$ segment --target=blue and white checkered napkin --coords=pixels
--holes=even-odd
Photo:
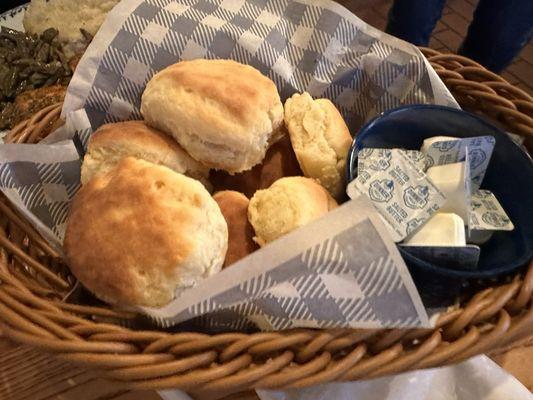
[[[236,263],[210,279],[201,282],[196,288],[183,292],[169,305],[160,309],[143,309],[163,326],[172,325],[199,317],[201,325],[216,329],[236,329],[240,330],[258,327],[264,330],[277,330],[301,327],[355,327],[364,328],[399,327],[417,327],[429,325],[428,317],[405,265],[396,247],[389,237],[386,229],[370,202],[363,196],[342,205],[325,216],[273,242]]]
[[[139,112],[141,94],[148,80],[161,69],[180,60],[199,58],[229,58],[254,66],[275,82],[283,100],[295,92],[307,91],[315,97],[328,97],[339,107],[353,133],[367,120],[385,110],[409,103],[430,103],[457,106],[450,94],[418,50],[413,46],[385,34],[367,25],[338,4],[328,1],[260,0],[123,0],[110,13],[79,64],[69,87],[62,114],[66,119],[66,127],[46,141],[76,139],[53,144],[0,146],[0,188],[54,245],[61,246],[70,201],[79,184],[80,157],[93,130],[105,122],[142,118]],[[271,269],[268,291],[261,289],[264,282],[257,277],[247,283],[244,275],[229,283],[225,296],[207,299],[191,305],[175,321],[213,313],[222,309],[230,316],[254,316],[246,321],[267,317],[272,328],[295,326],[419,326],[427,324],[427,316],[420,312],[420,301],[401,259],[376,250],[371,246],[355,248],[341,239],[341,231],[331,231],[330,243],[344,256],[349,268],[325,273],[329,276],[347,275],[350,279],[316,278],[322,263],[306,263],[302,255],[313,250],[294,247],[291,261],[275,266],[265,262],[255,268]],[[360,294],[362,309],[351,300],[342,305],[341,298],[331,292],[337,286]],[[354,237],[372,233],[355,223],[344,230]],[[376,289],[381,276],[397,284],[398,290]],[[300,271],[285,280],[272,278],[277,270]],[[353,262],[373,272],[358,276],[351,268]],[[307,305],[297,315],[287,311],[290,303]],[[306,291],[310,286],[316,289],[313,294],[324,306],[312,302]],[[316,236],[316,231],[303,227],[304,236]],[[317,316],[320,311],[332,316],[327,322]],[[232,268],[217,275],[217,280],[237,269]],[[396,300],[383,294],[395,292],[399,296]],[[335,227],[335,214],[326,217]],[[193,296],[198,290],[192,289],[182,295]],[[246,285],[254,286],[259,291],[249,292]],[[386,235],[378,235],[384,243],[389,241]],[[325,300],[332,298],[338,310]],[[373,295],[374,306],[366,304]],[[298,301],[290,293],[298,292]],[[361,251],[370,258],[360,258]],[[309,271],[318,268],[313,275]]]
[[[295,92],[308,91],[312,96],[330,98],[341,110],[350,127],[355,130],[365,121],[381,112],[404,104],[419,103],[457,104],[418,50],[414,46],[387,35],[367,25],[341,6],[330,1],[254,0],[181,0],[124,0],[115,8],[86,54],[70,86],[62,115],[84,107],[92,126],[96,127],[105,122],[141,118],[139,111],[140,97],[147,82],[156,72],[180,60],[200,58],[229,58],[255,67],[275,81],[283,101]]]

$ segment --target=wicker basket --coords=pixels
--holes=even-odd
[[[56,253],[23,218],[16,213],[5,198],[0,198],[0,330],[10,339],[33,346],[90,369],[112,380],[125,389],[152,389],[179,388],[212,398],[255,388],[295,388],[333,381],[357,380],[454,363],[480,353],[491,352],[533,333],[533,262],[514,278],[478,293],[468,301],[449,310],[440,317],[435,329],[374,330],[342,329],[317,330],[303,329],[280,332],[246,334],[242,333],[208,334],[189,332],[174,333],[152,330],[139,331],[124,327],[133,316],[102,306],[79,305],[66,300],[73,289],[74,281]],[[464,107],[499,121],[510,131],[533,138],[533,98],[472,61],[460,56],[422,49],[439,75]],[[44,130],[52,124],[57,124],[59,104],[42,111],[12,131],[7,138],[9,142],[34,142],[40,139]]]

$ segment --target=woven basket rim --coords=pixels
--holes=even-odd
[[[101,307],[78,305],[62,301],[72,287],[58,260],[59,256],[15,210],[3,196],[0,200],[0,216],[4,222],[0,231],[0,328],[5,336],[19,343],[25,343],[87,368],[94,369],[126,389],[154,389],[177,388],[202,393],[226,394],[256,388],[278,388],[301,387],[333,381],[365,379],[417,369],[450,364],[480,353],[493,351],[533,332],[533,260],[525,273],[518,273],[513,279],[482,290],[464,303],[443,313],[433,329],[299,329],[277,332],[207,334],[195,332],[174,333],[157,330],[132,330],[124,326],[135,315]],[[420,49],[459,102],[499,121],[511,130],[529,139],[533,138],[533,98],[473,61],[457,55],[443,54],[431,49]],[[22,122],[9,133],[6,142],[35,143],[39,141],[45,128],[57,123],[62,104],[55,104],[35,114],[30,120]]]

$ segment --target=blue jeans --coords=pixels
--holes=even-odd
[[[503,70],[529,41],[533,35],[533,0],[480,0],[474,14],[473,20],[469,27],[467,36],[457,52],[476,61],[495,72],[499,72]],[[436,23],[440,18],[446,0],[395,0],[390,11],[386,32],[417,45],[426,46]]]

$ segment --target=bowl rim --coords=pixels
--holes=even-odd
[[[393,114],[399,113],[407,111],[430,109],[469,117],[479,123],[491,130],[488,134],[495,133],[501,136],[503,140],[507,140],[511,145],[515,146],[521,155],[528,161],[533,164],[533,159],[521,146],[512,140],[506,132],[484,119],[472,113],[459,109],[446,106],[423,104],[417,104],[413,105],[407,105],[384,111],[367,122],[359,129],[358,134],[354,137],[347,156],[346,165],[346,181],[348,185],[356,176],[354,164],[360,149],[360,140],[368,135],[368,131],[376,122]],[[489,279],[511,273],[522,267],[526,266],[533,255],[533,250],[505,266],[488,270],[459,270],[437,266],[412,255],[404,251],[400,246],[396,246],[402,256],[406,260],[413,260],[417,262],[417,267],[440,275],[458,278],[479,279]]]

